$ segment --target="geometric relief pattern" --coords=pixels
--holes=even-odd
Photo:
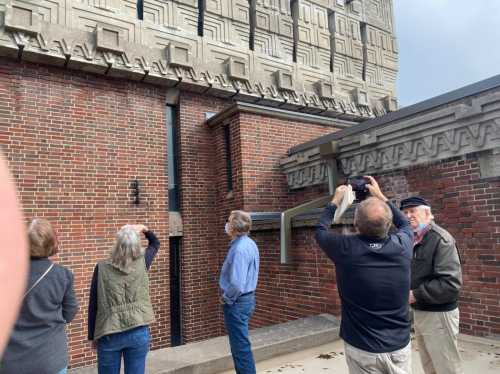
[[[335,74],[346,73],[349,69],[343,69],[338,66],[337,60],[346,61],[351,66],[350,73],[347,77],[359,82],[368,93],[372,101],[376,98],[395,95],[395,78],[398,68],[397,44],[393,33],[392,20],[392,0],[369,0],[363,1],[355,0],[350,2],[340,1],[334,1],[330,3],[331,8],[330,19],[330,29],[332,33],[332,56]]]
[[[206,9],[204,15],[204,29],[210,29],[209,37],[216,42],[248,48],[248,44],[244,43],[245,38],[248,42],[248,36],[250,28],[249,19],[249,3],[238,0],[212,0],[207,2]]]
[[[255,51],[264,54],[290,62],[293,60],[293,21],[291,17],[290,2],[283,0],[256,0],[256,16],[255,39]]]
[[[321,162],[317,162],[309,165],[307,167],[299,169],[294,172],[287,173],[287,181],[289,186],[293,186],[293,188],[300,188],[308,186],[312,186],[325,183],[328,181],[328,169],[326,163]]]
[[[500,89],[495,92],[489,92],[472,99],[472,103],[461,102],[452,106],[443,105],[429,112],[422,113],[410,120],[403,120],[378,128],[372,128],[369,133],[354,134],[338,141],[338,151],[335,157],[339,162],[342,173],[346,176],[385,172],[416,165],[435,162],[453,157],[463,156],[472,153],[500,149]],[[282,170],[286,174],[290,188],[298,188],[327,182],[326,176],[322,173],[319,164],[326,164],[319,154],[319,146],[293,154],[281,161]],[[365,139],[371,139],[368,143]]]
[[[137,20],[136,0],[11,0],[5,5],[5,0],[0,0],[0,19],[6,22],[0,25],[0,55],[56,65],[100,74],[104,74],[169,86],[173,84],[202,92],[211,87],[214,94],[230,97],[239,94],[238,99],[256,101],[285,108],[310,109],[328,116],[359,120],[373,117],[375,105],[371,108],[356,105],[348,93],[357,88],[367,90],[362,79],[362,44],[360,38],[359,23],[364,13],[359,1],[300,0],[294,1],[295,27],[289,0],[255,0],[255,20],[254,51],[249,51],[250,23],[250,6],[248,0],[207,0],[204,15],[204,36],[198,36],[198,0],[144,0],[144,20]],[[385,41],[381,40],[381,52],[374,50],[372,57],[374,65],[383,69],[372,80],[385,83],[373,88],[373,93],[377,98],[386,96],[395,80],[397,68],[397,55],[393,53],[396,43],[387,36]],[[384,4],[390,0],[377,0],[383,4],[374,14],[384,14]],[[16,12],[30,16],[14,19]],[[292,61],[295,52],[298,62]]]
[[[364,2],[364,10],[367,23],[389,32],[393,32],[392,18],[392,1],[376,0],[369,0]]]
[[[297,54],[302,57],[301,63],[306,66],[324,70],[330,70],[330,34],[328,20],[328,11],[327,7],[316,4],[308,0],[298,0],[294,3],[295,11],[299,15],[296,24],[296,32],[298,36]],[[328,58],[322,58],[322,56],[328,56]],[[303,58],[308,54],[308,58]]]
[[[341,159],[343,172],[347,175],[359,174],[368,171],[388,170],[412,165],[416,163],[430,162],[438,159],[442,159],[486,149],[500,144],[500,119],[496,119],[474,124],[463,128],[457,128],[388,146]]]

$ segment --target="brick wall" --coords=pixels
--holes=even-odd
[[[181,197],[181,209],[183,220],[183,234],[181,254],[182,290],[182,335],[185,343],[221,335],[220,314],[220,306],[218,300],[218,286],[219,262],[216,242],[219,233],[223,233],[223,224],[220,228],[216,207],[217,186],[215,182],[216,169],[224,166],[223,161],[216,161],[216,143],[212,137],[210,129],[204,124],[206,112],[218,112],[228,105],[223,100],[191,93],[182,93],[180,97],[179,110],[180,179]]]
[[[389,197],[399,200],[410,195],[421,195],[431,203],[436,222],[451,233],[455,237],[463,263],[463,277],[464,283],[460,299],[460,309],[461,329],[463,333],[482,336],[500,335],[500,178],[481,179],[477,153],[464,158],[450,159],[434,164],[415,167],[403,171],[382,175],[379,181]]]
[[[141,84],[130,83],[29,64],[21,64],[0,58],[0,142],[16,181],[26,218],[45,217],[55,225],[60,241],[60,252],[56,260],[74,272],[76,295],[80,303],[80,311],[68,328],[71,365],[76,366],[93,363],[95,357],[86,340],[88,291],[95,262],[107,257],[117,229],[126,223],[144,223],[157,233],[161,242],[160,252],[151,269],[151,294],[157,321],[152,325],[153,347],[163,347],[169,344],[170,327],[169,318],[168,253],[166,153],[166,136],[164,112],[165,98],[162,90]],[[131,202],[129,184],[134,177],[140,181],[141,204],[135,207]]]
[[[218,219],[216,229],[219,234],[217,244],[219,251],[219,269],[227,253],[228,239],[223,233],[224,222],[231,210],[236,209],[257,212],[280,212],[327,192],[324,186],[307,191],[289,192],[285,176],[281,171],[279,162],[286,154],[290,147],[333,131],[328,127],[273,118],[255,114],[241,113],[223,122],[231,128],[231,157],[233,165],[233,191],[229,195],[226,185],[226,170],[222,164],[226,156],[221,125],[213,129],[213,136],[216,146],[217,174],[216,178]],[[334,267],[316,247],[311,229],[298,230],[293,236],[292,265],[280,265],[279,230],[255,231],[250,234],[259,247],[261,259],[256,312],[251,322],[251,327],[258,327],[325,312],[339,313],[339,303],[335,283]]]

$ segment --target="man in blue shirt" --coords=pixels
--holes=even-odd
[[[395,373],[402,374],[411,372],[410,322],[408,316],[408,302],[410,286],[410,270],[413,242],[413,233],[406,218],[383,194],[374,178],[367,176],[367,188],[372,196],[360,203],[355,212],[354,225],[359,233],[355,235],[340,235],[328,231],[337,208],[342,201],[347,186],[338,186],[332,201],[323,212],[316,233],[316,241],[328,257],[335,263],[338,290],[342,303],[342,314],[340,334],[345,342],[346,360],[351,374],[364,373]],[[398,231],[393,234],[388,234],[392,223]]]
[[[231,212],[225,227],[226,234],[231,237],[232,241],[221,271],[219,284],[222,292],[221,301],[223,305],[225,327],[228,334],[235,369],[237,374],[256,374],[256,369],[249,338],[248,327],[249,321],[255,309],[255,290],[257,285],[259,268],[259,253],[256,243],[248,237],[251,226],[251,218],[249,214],[243,211],[237,210]]]

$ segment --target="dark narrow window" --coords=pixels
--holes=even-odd
[[[361,35],[361,39],[363,46],[363,60],[362,81],[366,81],[367,62],[368,56],[368,52],[367,48],[368,44],[368,33],[367,24],[361,21],[360,26]]]
[[[255,39],[256,17],[256,0],[248,0],[249,2],[249,24],[250,28],[249,41],[249,49],[253,51],[255,47]]]
[[[181,304],[181,237],[170,237],[169,242],[170,276],[170,295],[171,337],[171,346],[178,346],[183,344],[182,337],[182,327]]]
[[[299,0],[291,0],[291,14],[293,22],[293,62],[297,62],[297,56],[298,50],[297,52],[299,37],[299,27],[298,23],[300,14]]]
[[[168,159],[168,172],[169,194],[169,211],[179,211],[180,209],[178,174],[178,154],[177,131],[177,108],[171,105],[167,105],[166,110],[167,139],[168,143],[167,145]]]
[[[137,0],[137,16],[139,20],[143,20],[144,18],[144,4],[143,0]]]
[[[228,191],[232,191],[233,187],[232,180],[232,172],[231,149],[231,141],[230,136],[231,138],[230,126],[228,125],[224,127],[224,137],[225,149],[226,167],[227,187]]]
[[[198,0],[198,36],[203,36],[204,34],[204,14],[206,6],[206,0]]]
[[[335,12],[332,11],[328,13],[328,24],[330,36],[330,72],[334,72],[334,66],[335,44],[335,34],[336,30],[335,17]]]

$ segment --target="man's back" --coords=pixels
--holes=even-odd
[[[410,338],[410,324],[408,316],[408,298],[410,286],[410,272],[413,234],[404,216],[392,204],[388,203],[391,209],[398,232],[383,239],[356,235],[337,235],[328,231],[336,206],[331,204],[325,209],[316,233],[316,240],[320,246],[336,265],[337,282],[342,304],[341,336],[348,344],[365,351],[376,353],[393,352],[408,345]]]

